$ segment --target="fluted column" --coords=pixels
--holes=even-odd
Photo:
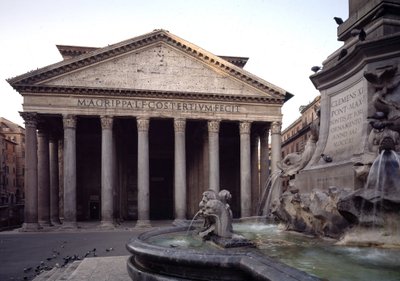
[[[59,206],[59,172],[58,151],[59,147],[58,146],[58,139],[53,135],[51,135],[49,143],[49,154],[50,168],[49,166],[50,174],[50,220],[53,225],[60,225]]]
[[[50,226],[50,185],[49,146],[49,140],[47,128],[43,125],[40,125],[37,135],[38,139],[38,221],[41,226]]]
[[[114,181],[113,170],[114,172],[113,163],[113,136],[112,132],[113,124],[113,118],[109,116],[101,116],[102,137],[101,156],[101,227],[112,228],[113,226],[113,201]]]
[[[175,119],[174,122],[175,142],[174,173],[174,192],[175,214],[175,220],[182,220],[186,219],[186,193],[187,195],[186,186],[186,157],[185,138],[185,134],[186,120],[182,119]]]
[[[63,115],[64,135],[64,167],[63,183],[64,189],[64,217],[63,228],[75,228],[76,226],[76,183],[76,116],[72,115]]]
[[[241,217],[247,217],[251,216],[251,175],[250,142],[250,136],[251,122],[241,122],[240,125],[240,175],[241,183],[240,188],[241,192],[240,197],[241,195]]]
[[[136,227],[150,227],[150,212],[149,177],[149,138],[148,134],[149,126],[149,118],[141,118],[143,117],[137,119],[138,137],[138,218],[137,222]]]
[[[25,195],[24,218],[24,222],[22,227],[22,231],[34,231],[39,229],[38,218],[38,193],[37,170],[37,114],[32,112],[19,112],[25,122],[25,173],[24,177],[25,187]]]
[[[220,187],[219,158],[219,136],[220,120],[209,120],[208,123],[208,128],[209,150],[209,189],[216,190],[214,191],[219,192]]]

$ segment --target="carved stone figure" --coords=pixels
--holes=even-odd
[[[288,176],[292,176],[296,174],[308,164],[312,157],[315,151],[316,147],[316,142],[318,141],[319,133],[320,115],[320,111],[319,107],[315,107],[314,109],[318,118],[313,121],[311,125],[311,134],[307,141],[303,152],[301,153],[297,152],[286,155],[283,160],[277,163],[278,168],[282,171],[282,177]]]

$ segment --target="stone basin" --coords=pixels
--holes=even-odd
[[[167,234],[185,234],[188,228],[186,227],[169,227],[146,232],[140,235],[135,239],[131,240],[127,245],[127,249],[132,255],[128,261],[127,265],[129,274],[132,280],[160,281],[177,280],[241,280],[296,281],[315,281],[320,279],[266,256],[254,248],[246,247],[224,249],[208,244],[205,249],[201,248],[181,247],[173,245],[169,246],[161,246],[150,242],[155,237]]]

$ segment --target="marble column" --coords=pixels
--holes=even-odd
[[[272,174],[277,172],[278,171],[277,162],[281,160],[281,122],[273,122],[271,128],[271,172]]]
[[[240,122],[240,177],[241,185],[240,183],[241,216],[242,218],[251,216],[251,162],[250,155],[251,157],[250,150],[250,136],[251,122]]]
[[[141,117],[137,118],[138,138],[138,219],[135,227],[150,227],[150,208],[149,167],[149,133],[148,135],[150,119]]]
[[[50,177],[49,154],[49,138],[47,129],[44,125],[40,125],[37,135],[38,141],[38,221],[41,226],[51,226],[50,219]]]
[[[59,206],[59,173],[58,148],[59,150],[58,144],[58,140],[55,135],[51,135],[49,143],[49,158],[50,168],[49,166],[50,174],[50,220],[53,225],[60,225]]]
[[[251,197],[253,202],[252,203],[252,215],[255,215],[260,192],[260,183],[259,162],[259,137],[258,132],[255,132],[250,135],[251,139],[250,141],[251,143]]]
[[[271,165],[270,163],[271,169],[271,175],[276,175],[280,172],[276,163],[281,160],[281,122],[273,122],[271,125]],[[280,177],[278,177],[276,182],[272,188],[271,193],[271,197],[268,204],[270,207],[272,203],[276,205],[280,203],[279,199],[282,192],[282,188],[280,182]],[[270,210],[265,210],[268,214]]]
[[[101,154],[101,227],[106,228],[113,228],[113,213],[114,209],[113,206],[114,178],[113,173],[114,169],[113,164],[113,134],[112,130],[113,126],[113,117],[107,116],[101,116],[102,137]]]
[[[265,126],[262,130],[262,131],[260,135],[260,185],[261,191],[260,196],[265,186],[269,176],[269,160],[270,162],[269,155],[269,126]]]
[[[186,157],[185,138],[185,134],[186,120],[182,119],[175,119],[174,122],[175,142],[174,173],[174,193],[175,215],[175,220],[182,220],[186,219],[186,197],[187,193],[186,186]]]
[[[25,175],[24,173],[25,190],[24,222],[22,226],[22,231],[35,231],[39,229],[38,218],[38,192],[37,169],[37,114],[32,112],[20,112],[21,117],[25,120]]]
[[[76,199],[76,116],[72,115],[63,115],[64,137],[64,156],[63,154],[64,164],[63,166],[64,170],[63,176],[64,196],[64,215],[63,228],[77,228],[76,219],[76,206],[77,208]]]
[[[208,120],[208,129],[209,151],[209,189],[216,190],[214,191],[219,192],[220,186],[220,182],[219,159],[219,136],[220,120]]]

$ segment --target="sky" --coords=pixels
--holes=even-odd
[[[308,104],[319,94],[308,77],[314,73],[310,70],[313,65],[322,65],[323,61],[344,43],[337,41],[337,25],[332,17],[348,18],[348,0],[167,0],[70,0],[66,1],[46,0],[0,0],[0,116],[23,126],[23,121],[18,112],[22,110],[23,98],[8,84],[7,79],[63,60],[55,45],[71,45],[95,47],[103,47],[159,29],[164,29],[216,55],[237,56],[250,57],[245,67],[247,71],[293,94],[293,98],[286,102],[282,108],[284,129],[300,116],[299,107]]]

